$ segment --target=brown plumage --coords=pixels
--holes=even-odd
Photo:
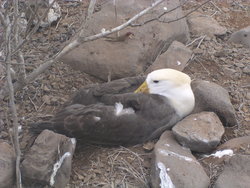
[[[72,98],[50,121],[34,123],[31,126],[31,130],[38,133],[45,129],[49,129],[66,135],[70,137],[75,137],[82,140],[93,143],[97,143],[111,145],[122,145],[142,143],[148,140],[158,137],[164,130],[169,129],[178,121],[186,115],[180,115],[171,102],[166,96],[155,94],[133,93],[145,79],[144,77],[133,77],[131,78],[126,78],[102,84],[98,84],[87,86],[82,89],[78,92]],[[153,82],[153,84],[158,84],[162,83],[158,80]],[[157,78],[162,79],[158,75]]]

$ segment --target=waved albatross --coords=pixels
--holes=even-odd
[[[45,129],[49,129],[62,134],[92,143],[96,143],[108,145],[122,145],[142,143],[160,136],[162,132],[173,127],[181,119],[192,112],[195,102],[194,95],[190,86],[191,80],[189,76],[181,72],[171,69],[159,69],[148,74],[147,78],[137,77],[126,78],[102,84],[88,86],[82,89],[49,121],[43,122],[39,122],[31,124],[31,130],[38,133]],[[138,87],[143,82],[139,89]],[[136,86],[138,89],[135,91]]]

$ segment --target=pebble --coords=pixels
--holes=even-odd
[[[243,69],[243,71],[244,73],[249,74],[250,74],[250,65],[249,65],[247,66]]]
[[[246,99],[250,100],[250,92],[247,92],[246,97]]]

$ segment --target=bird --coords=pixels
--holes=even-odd
[[[89,85],[79,90],[49,121],[40,122],[36,122],[30,125],[30,129],[35,133],[40,133],[42,130],[47,129],[94,144],[111,145],[131,145],[143,143],[159,137],[164,131],[172,128],[180,120],[192,112],[195,102],[194,95],[191,88],[191,78],[186,74],[173,69],[159,69],[148,74],[146,78],[142,76],[125,78],[101,84],[95,84]]]
[[[130,36],[134,36],[134,33],[130,32],[128,32],[124,34],[116,37],[105,37],[105,41],[112,42],[123,42],[130,38],[132,37]]]

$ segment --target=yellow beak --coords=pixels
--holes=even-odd
[[[146,81],[144,81],[139,88],[134,91],[134,93],[149,93],[149,89],[147,84]]]

